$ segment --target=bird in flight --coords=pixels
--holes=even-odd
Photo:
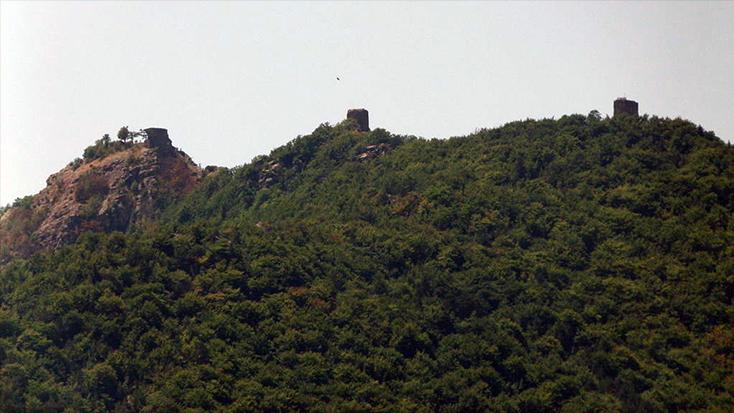
[[[340,81],[340,78],[338,77],[336,77],[336,80]]]

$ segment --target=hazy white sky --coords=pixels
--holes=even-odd
[[[553,117],[596,110],[610,115],[614,98],[624,95],[639,102],[641,113],[687,118],[729,141],[734,140],[734,2],[552,3],[449,2],[334,3],[172,2],[0,2],[0,205],[43,189],[46,177],[62,168],[106,132],[114,135],[123,124],[135,130],[153,126],[168,128],[174,144],[202,165],[237,166],[311,131],[323,122],[338,123],[350,108],[366,107],[370,112],[370,124],[396,133],[443,138],[467,134],[480,127],[495,127],[514,120]]]

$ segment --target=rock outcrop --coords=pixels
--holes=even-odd
[[[357,155],[355,159],[360,162],[371,160],[383,155],[389,152],[392,148],[389,144],[381,143],[377,144],[366,146],[364,151]]]
[[[264,189],[276,184],[279,182],[279,173],[282,169],[282,165],[277,161],[273,160],[260,172],[259,177],[258,184],[259,188]]]
[[[50,251],[72,242],[84,231],[125,231],[132,225],[138,225],[157,218],[161,206],[190,191],[202,180],[203,172],[187,155],[173,147],[165,129],[152,128],[146,130],[149,139],[144,143],[135,144],[99,159],[71,164],[47,178],[47,187],[34,196],[11,208],[0,217],[0,263],[17,256],[24,257],[38,251]]]

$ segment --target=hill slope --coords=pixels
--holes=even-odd
[[[148,141],[135,144],[126,144],[101,140],[86,149],[84,159],[79,159],[47,179],[47,187],[37,194],[20,200],[0,217],[0,264],[14,257],[27,257],[38,251],[52,251],[75,241],[81,233],[89,231],[105,232],[126,231],[129,227],[155,220],[162,207],[168,204],[174,199],[191,191],[201,180],[203,173],[186,154],[172,147],[166,133],[165,139],[160,146],[153,146]]]
[[[431,141],[392,135],[380,128],[369,133],[355,131],[353,122],[321,127],[252,163],[208,177],[190,195],[166,209],[157,223],[145,230],[128,233],[84,234],[75,245],[8,265],[0,274],[0,410],[156,411],[569,411],[731,411],[734,407],[734,307],[734,151],[709,132],[686,121],[641,117],[602,119],[592,114],[551,120],[516,122],[465,137]]]

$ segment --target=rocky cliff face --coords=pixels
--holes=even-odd
[[[53,250],[74,241],[84,231],[125,231],[132,225],[138,225],[155,219],[162,208],[174,199],[192,190],[202,179],[203,171],[195,165],[187,155],[171,146],[166,133],[166,138],[132,145],[102,158],[84,162],[71,164],[47,179],[47,187],[35,196],[24,200],[4,213],[0,219],[0,263],[15,257],[25,257],[35,252]]]

